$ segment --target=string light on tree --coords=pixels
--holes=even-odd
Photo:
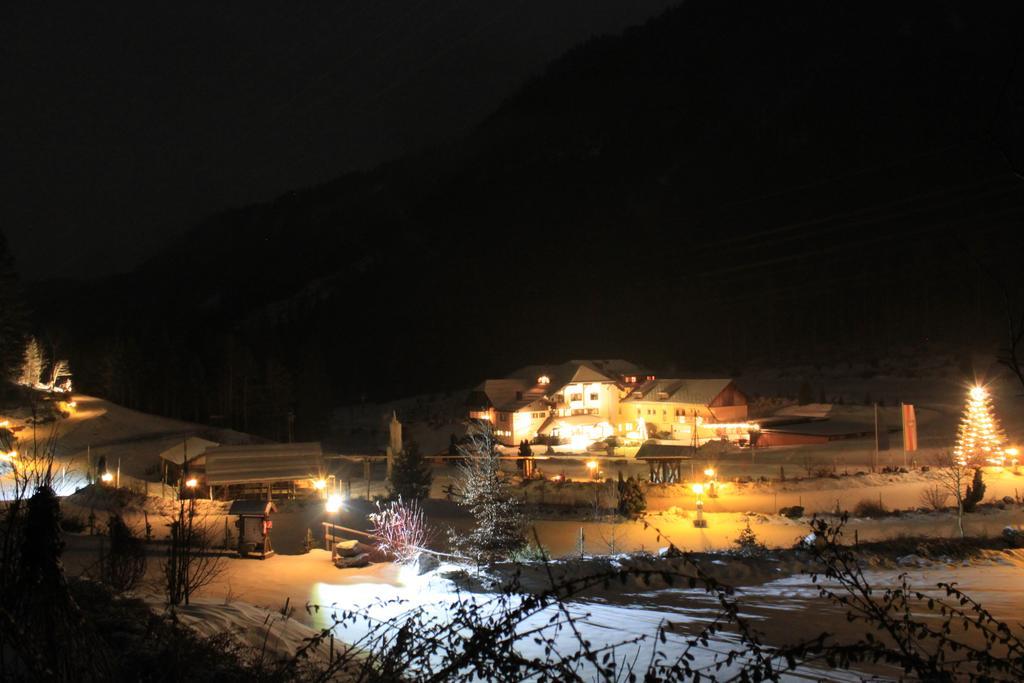
[[[984,387],[976,386],[971,388],[960,425],[953,455],[962,466],[978,466],[986,463],[1001,466],[1005,464],[1006,458],[1003,433],[995,417],[989,393]]]

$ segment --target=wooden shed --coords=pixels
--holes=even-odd
[[[273,523],[270,518],[272,513],[278,511],[273,501],[251,500],[239,500],[233,502],[229,510],[229,515],[237,515],[239,518],[235,525],[238,531],[238,552],[241,557],[257,557],[264,559],[274,554],[271,542],[271,532]]]
[[[319,495],[314,486],[316,481],[327,476],[322,448],[319,442],[223,446],[206,450],[206,482],[218,496],[236,498],[260,498],[268,500],[275,498],[291,498],[304,495]]]

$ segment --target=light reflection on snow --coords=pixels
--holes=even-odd
[[[667,642],[657,646],[670,662],[686,648],[686,641],[718,615],[718,601],[700,589],[667,588],[662,590],[599,596],[573,601],[567,605],[582,636],[595,647],[625,641],[643,635],[647,639],[617,648],[616,656],[620,662],[633,661],[645,663],[650,659],[659,627],[664,624],[672,626],[666,635]],[[359,613],[377,623],[401,617],[413,610],[422,610],[425,615],[441,622],[447,621],[448,607],[456,598],[455,584],[436,573],[417,577],[414,571],[404,571],[401,577],[403,586],[376,583],[346,584],[315,583],[312,589],[311,603],[320,605],[322,611],[314,617],[314,625],[322,628],[331,626],[333,609]],[[741,592],[741,614],[756,623],[764,623],[772,614],[787,615],[809,609],[808,600],[817,600],[817,591],[805,577],[797,577],[793,585],[786,585],[787,579]],[[709,646],[693,652],[698,658],[694,665],[713,665],[715,655],[740,647],[739,639],[728,632],[720,632],[710,640]],[[364,618],[334,628],[335,635],[344,642],[354,643],[367,635],[369,626]],[[547,632],[558,654],[574,654],[580,646],[570,629]],[[530,616],[519,627],[520,632],[541,627],[551,618],[557,607]],[[543,646],[536,645],[529,637],[519,642],[520,652],[529,657],[544,657]],[[487,608],[498,595],[461,592],[460,599],[473,601]],[[785,680],[821,680],[823,671],[810,668],[789,676]],[[846,672],[829,671],[827,679],[837,681],[860,680],[859,676]]]

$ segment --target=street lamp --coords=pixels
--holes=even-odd
[[[693,525],[697,528],[707,528],[707,522],[703,517],[703,500],[702,496],[704,492],[704,486],[699,483],[692,484],[692,490],[696,497],[696,509],[697,515]]]
[[[103,482],[108,484],[112,482],[114,478],[113,474],[106,470],[100,477]]]
[[[590,473],[592,479],[598,479],[598,462],[595,460],[591,460],[586,462],[586,466]]]
[[[186,487],[191,489],[195,489],[198,485],[198,481],[194,476],[185,482]]]
[[[331,494],[327,499],[325,506],[327,513],[337,513],[342,508],[342,497],[338,494]]]

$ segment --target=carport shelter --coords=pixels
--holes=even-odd
[[[206,480],[212,491],[224,498],[292,498],[302,495],[316,495],[315,482],[326,475],[325,463],[321,444],[317,442],[304,443],[222,446],[206,451]]]

